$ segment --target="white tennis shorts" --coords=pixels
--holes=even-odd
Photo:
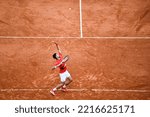
[[[70,78],[71,80],[71,75],[70,74],[67,70],[63,73],[58,74],[60,75],[60,78],[61,82],[65,82],[67,78]]]

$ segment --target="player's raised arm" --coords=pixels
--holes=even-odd
[[[62,63],[68,62],[67,61],[69,60],[69,56],[67,55],[63,58]]]
[[[59,46],[55,41],[54,43],[56,46],[59,53],[61,53],[61,51]]]

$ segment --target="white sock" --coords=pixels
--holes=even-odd
[[[54,88],[53,91],[56,91],[58,89]]]

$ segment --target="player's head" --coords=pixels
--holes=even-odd
[[[58,59],[60,58],[58,54],[56,53],[54,53],[53,56],[53,58],[57,60]]]

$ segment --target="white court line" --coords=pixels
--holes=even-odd
[[[82,37],[57,37],[43,36],[37,36],[39,37],[33,36],[0,36],[0,39],[79,39]],[[90,39],[150,39],[150,37],[83,37],[81,38]]]
[[[85,38],[89,39],[87,38],[94,39],[150,39],[150,37],[135,37],[137,36],[133,37],[122,37],[124,36],[120,37],[122,36],[118,37],[112,37],[114,36],[111,37],[108,36],[104,37],[82,37]]]
[[[131,90],[127,89],[129,90],[121,89],[91,89],[92,91],[99,92],[150,92],[150,90]]]
[[[58,37],[44,36],[0,36],[0,39],[59,39],[72,38],[82,38],[80,37]]]
[[[68,89],[68,91],[79,92],[83,91],[87,91],[102,92],[137,92],[141,93],[150,92],[150,90],[131,90],[127,89],[129,90],[123,89]],[[10,91],[15,92],[24,91],[27,92],[25,91],[29,92],[34,91],[38,91],[51,90],[49,89],[0,89],[0,92],[9,92]]]
[[[79,0],[80,13],[80,38],[83,38],[83,34],[82,23],[82,0]]]

